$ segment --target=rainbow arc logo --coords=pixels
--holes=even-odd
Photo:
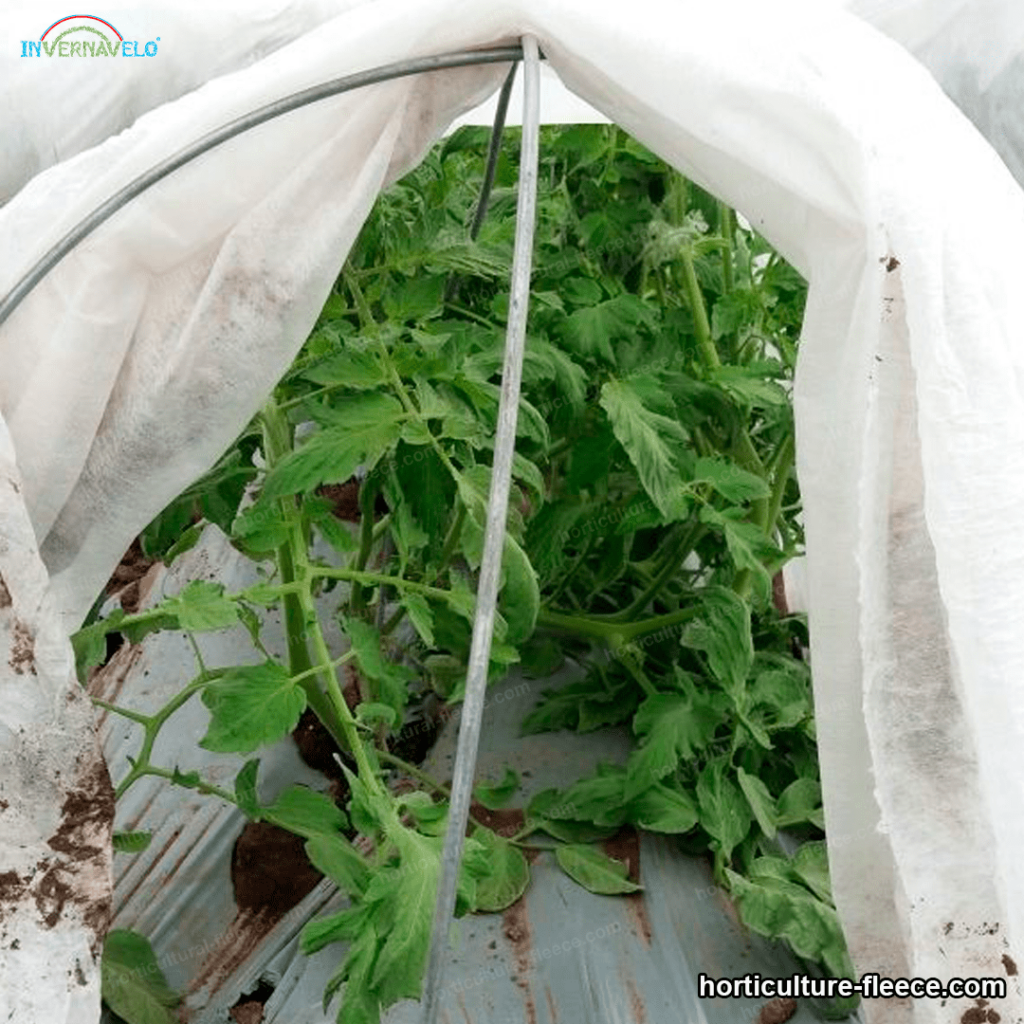
[[[94,15],[77,14],[64,17],[51,24],[42,34],[38,40],[21,40],[21,57],[152,57],[157,55],[160,37],[143,43],[138,40],[127,40],[109,21]]]

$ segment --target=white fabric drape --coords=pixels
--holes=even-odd
[[[820,750],[834,890],[857,967],[886,976],[1007,977],[1010,996],[991,1005],[1007,1021],[1024,1014],[1020,991],[1007,965],[1024,957],[1024,655],[1022,651],[1024,462],[1024,197],[1000,159],[904,50],[835,5],[809,2],[593,0],[377,0],[324,20],[324,6],[291,4],[317,26],[247,68],[241,46],[235,71],[187,89],[224,69],[212,59],[181,89],[172,69],[191,66],[147,13],[168,62],[139,61],[161,78],[152,95],[180,98],[141,116],[129,129],[40,172],[0,210],[0,295],[59,236],[123,183],[203,133],[271,99],[328,78],[411,56],[503,43],[531,31],[566,84],[672,164],[740,210],[811,282],[795,390],[799,469],[806,516],[808,592]],[[15,563],[0,545],[0,570],[50,580],[42,605],[19,584],[0,624],[36,614],[40,633],[74,629],[133,536],[179,491],[204,471],[249,419],[300,346],[377,192],[413,165],[452,119],[499,85],[501,66],[392,82],[318,104],[248,133],[171,176],[109,221],[48,276],[0,332],[0,411],[13,444],[8,476],[19,490],[0,488],[0,534],[30,521],[40,548]],[[14,698],[0,705],[0,728],[12,765],[34,756],[17,730],[45,731],[69,714],[56,698],[43,708],[21,697],[34,680],[0,666],[0,683]],[[28,837],[44,849],[55,814],[31,807],[8,776],[0,855],[6,865]],[[919,1000],[868,1005],[868,1021],[921,1024],[958,1019],[974,1000]],[[20,1013],[34,962],[26,953],[4,951],[0,991]],[[30,77],[6,86],[7,117],[32,120]],[[52,60],[53,91],[70,95],[75,72]],[[84,1020],[56,997],[39,1021]],[[86,946],[84,925],[69,904],[62,921]],[[83,991],[95,998],[95,966],[85,962]],[[145,39],[126,7],[119,28]],[[15,909],[27,922],[34,908],[27,895]],[[69,672],[53,694],[74,692]],[[16,837],[5,815],[23,822]]]

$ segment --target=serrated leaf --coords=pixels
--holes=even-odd
[[[308,839],[320,836],[334,837],[347,825],[346,816],[327,795],[300,785],[293,785],[283,792],[274,803],[261,810],[263,819]]]
[[[529,866],[522,852],[504,837],[499,836],[490,829],[478,827],[472,833],[474,839],[483,845],[488,872],[477,880],[475,899],[477,912],[489,913],[500,912],[506,909],[522,896],[528,886],[530,877]]]
[[[180,1001],[180,997],[169,987],[148,940],[138,933],[125,929],[116,929],[109,932],[105,938],[101,967],[101,982],[103,998],[114,1012],[130,1024],[178,1024],[178,1016],[173,1011]]]
[[[361,464],[374,464],[385,450],[398,441],[405,417],[401,404],[391,396],[374,392],[364,392],[351,397],[332,417],[332,425],[315,433],[287,455],[267,474],[263,494],[267,500],[311,490],[321,484],[342,482],[350,478]]]
[[[372,702],[361,702],[356,709],[356,720],[358,724],[372,730],[382,724],[389,729],[393,728],[398,719],[397,713],[393,707],[384,704]]]
[[[135,831],[131,832],[113,832],[113,848],[115,852],[134,854],[142,852],[148,848],[152,840],[152,833],[144,831]]]
[[[673,445],[685,442],[685,433],[679,423],[646,407],[632,379],[608,381],[601,389],[600,404],[607,414],[615,435],[636,470],[646,492],[662,514],[669,518],[673,516],[681,509],[682,491],[680,468],[673,450]]]
[[[755,883],[726,868],[726,875],[745,924],[759,934],[772,938],[784,938],[799,956],[812,961],[824,962],[835,977],[854,977],[853,966],[848,955],[836,911],[809,893],[785,882],[768,878]]]
[[[739,784],[754,816],[762,830],[768,838],[774,838],[777,830],[775,802],[764,782],[759,778],[746,772],[742,767],[737,767],[736,771]]]
[[[501,782],[494,784],[478,783],[473,790],[476,800],[485,807],[491,810],[496,810],[506,806],[519,787],[520,783],[519,774],[508,767]]]
[[[741,791],[729,776],[731,770],[727,758],[720,757],[709,762],[699,775],[696,789],[699,805],[701,826],[715,839],[722,858],[727,861],[735,847],[747,836],[752,818],[751,811]]]
[[[688,624],[682,635],[682,644],[705,652],[712,674],[734,698],[742,692],[753,661],[753,646],[750,627],[750,612],[744,601],[726,588],[710,588],[704,592],[699,619]]]
[[[341,626],[351,643],[359,667],[364,676],[372,682],[379,703],[385,704],[394,710],[396,717],[400,715],[408,700],[407,683],[414,678],[414,673],[406,666],[387,661],[381,651],[381,636],[376,628],[356,617],[342,617]]]
[[[376,873],[364,897],[369,901],[377,894],[382,898],[386,897],[393,909],[388,919],[389,925],[373,968],[372,983],[386,1005],[400,998],[419,998],[428,949],[440,867],[439,839],[431,839],[401,827],[389,836],[400,850],[401,867]]]
[[[308,955],[316,952],[333,941],[352,941],[360,935],[367,925],[370,912],[368,907],[360,905],[309,922],[304,926],[300,935],[300,946],[303,952]]]
[[[231,526],[231,537],[248,553],[255,554],[272,552],[285,543],[289,535],[290,527],[280,503],[262,498],[251,505],[239,511]]]
[[[556,858],[559,865],[571,878],[590,892],[611,895],[641,891],[643,887],[629,880],[627,864],[612,858],[593,847],[579,844],[560,846],[556,848]]]
[[[562,795],[557,789],[548,789],[539,792],[531,799],[526,809],[525,814],[527,824],[540,827],[553,837],[567,843],[588,843],[609,838],[619,830],[620,824],[608,826],[597,826],[589,822],[569,820],[559,815],[571,813],[574,809],[565,805]]]
[[[656,783],[643,791],[627,808],[627,820],[637,827],[648,831],[669,834],[680,834],[689,831],[698,823],[699,815],[696,804],[688,794],[660,783]]]
[[[183,630],[197,632],[219,630],[235,625],[238,620],[238,611],[235,602],[226,597],[223,584],[202,580],[191,581],[178,595],[164,601],[153,610],[174,616]]]
[[[305,844],[305,850],[312,864],[325,875],[332,879],[342,890],[352,897],[361,897],[369,882],[370,868],[356,849],[343,836],[320,833],[312,836]],[[337,935],[339,939],[353,936]]]
[[[212,720],[199,746],[211,751],[249,753],[266,744],[277,742],[293,730],[306,706],[306,696],[300,685],[292,681],[286,669],[276,662],[268,661],[260,665],[234,667],[207,685],[202,695],[203,703],[211,710]]]
[[[422,595],[406,591],[401,597],[401,603],[418,634],[429,649],[436,645],[433,630],[433,616],[428,602]]]
[[[303,377],[317,384],[325,386],[341,386],[348,390],[369,391],[377,388],[386,383],[388,378],[375,355],[372,351],[361,351],[347,347],[344,351],[319,363],[303,372]]]
[[[739,509],[732,509],[722,512],[709,506],[703,506],[700,515],[701,521],[713,526],[724,536],[729,552],[738,568],[749,570],[753,575],[761,599],[767,602],[771,592],[771,575],[766,567],[766,563],[771,563],[779,557],[780,553],[767,539],[759,527],[742,519],[744,512]]]
[[[599,357],[609,364],[616,363],[611,341],[618,338],[631,337],[642,327],[651,327],[657,323],[657,315],[651,307],[636,296],[627,293],[597,304],[578,309],[566,318],[562,326],[562,336],[570,349],[584,357]]]
[[[260,763],[259,759],[249,759],[236,776],[234,787],[237,804],[239,808],[252,821],[259,821],[262,813],[257,794],[257,780]]]
[[[720,457],[703,457],[697,460],[693,476],[694,482],[708,482],[717,492],[730,501],[740,503],[769,497],[770,489],[766,481],[755,474],[745,470],[730,460]]]
[[[628,763],[625,796],[630,801],[674,770],[681,760],[691,760],[709,745],[723,717],[721,708],[709,698],[692,693],[683,695],[673,694],[657,694],[646,699],[639,707],[634,717],[633,730],[636,735],[645,737],[643,745],[631,753]]]

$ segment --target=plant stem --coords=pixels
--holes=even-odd
[[[707,530],[705,525],[698,522],[692,525],[690,529],[680,534],[667,552],[661,566],[648,586],[621,614],[621,618],[628,621],[643,611],[662,589],[678,572],[680,567]]]
[[[306,584],[297,578],[294,551],[300,548],[304,555],[305,547],[294,498],[281,498],[278,504],[289,526],[288,536],[277,550],[275,556],[282,584],[289,589],[281,592],[289,663],[289,675],[299,680],[309,705],[342,749],[348,749],[343,724],[317,683],[306,640],[306,619],[300,595]],[[292,432],[287,420],[271,398],[260,413],[263,435],[264,455],[268,471],[290,452],[292,447]]]
[[[699,354],[704,368],[709,372],[720,368],[721,364],[717,350],[712,339],[707,310],[696,274],[692,248],[685,245],[680,252],[683,274],[683,282],[693,317]]]
[[[698,615],[701,606],[697,604],[674,612],[633,622],[621,622],[614,618],[601,618],[590,616],[571,616],[543,609],[539,612],[538,625],[577,634],[596,637],[607,640],[618,637],[627,643],[639,636],[684,623]]]

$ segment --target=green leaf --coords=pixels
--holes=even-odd
[[[518,773],[508,767],[501,782],[496,784],[479,783],[473,790],[476,800],[488,809],[496,810],[506,806],[519,787],[520,781]]]
[[[178,1024],[178,1016],[173,1011],[180,1001],[180,997],[170,989],[148,940],[134,931],[123,929],[109,931],[105,939],[101,967],[101,985],[103,998],[113,1011],[130,1024]]]
[[[556,847],[556,858],[559,865],[571,878],[590,892],[611,895],[641,891],[643,887],[629,880],[627,864],[612,858],[593,847],[579,844]]]
[[[476,891],[476,911],[486,913],[501,912],[510,906],[523,895],[529,883],[530,875],[528,863],[522,852],[503,837],[486,828],[478,827],[472,833],[472,837],[483,844],[489,872],[477,880]]]
[[[293,682],[286,669],[276,662],[268,661],[258,666],[242,666],[230,669],[221,677],[208,684],[202,695],[203,702],[211,711],[212,719],[206,734],[199,745],[210,751],[249,753],[264,745],[276,742],[294,730],[306,705],[306,698],[301,686]]]
[[[416,676],[408,667],[385,660],[381,650],[381,638],[377,629],[360,619],[353,617],[342,617],[341,626],[351,643],[360,671],[373,683],[378,701],[393,709],[397,718],[402,712],[408,700],[407,683]]]
[[[370,911],[368,907],[360,905],[309,922],[303,927],[300,938],[300,945],[304,954],[311,955],[334,941],[354,941],[367,927]],[[306,845],[307,852],[314,841],[309,841]],[[333,878],[322,866],[318,868]]]
[[[576,310],[562,324],[562,335],[569,348],[578,354],[587,357],[599,357],[609,364],[616,363],[611,341],[618,338],[631,337],[642,327],[651,327],[657,323],[657,315],[651,307],[636,296],[627,293],[597,304]]]
[[[803,883],[822,900],[831,903],[832,897],[826,841],[806,841],[797,850],[792,859],[793,869]]]
[[[705,652],[712,674],[734,698],[744,691],[746,680],[753,662],[753,646],[750,628],[750,612],[744,601],[726,588],[708,588],[704,592],[699,619],[688,624],[682,635],[683,645]]]
[[[541,828],[554,838],[569,843],[587,843],[604,840],[614,835],[620,829],[620,824],[608,826],[597,826],[588,822],[568,820],[557,816],[567,812],[571,813],[573,809],[565,806],[562,795],[555,789],[547,789],[536,794],[528,804],[525,814],[527,824]]]
[[[595,775],[577,782],[564,791],[558,804],[547,809],[545,816],[549,818],[560,818],[591,822],[600,826],[619,826],[626,822],[627,816],[626,806],[629,800],[626,789],[626,773],[621,767],[601,765]]]
[[[79,680],[84,682],[90,669],[103,663],[106,657],[106,634],[117,629],[118,622],[126,616],[123,610],[118,608],[109,616],[77,631],[70,637],[76,661],[76,670]]]
[[[257,791],[257,780],[260,763],[259,759],[249,759],[236,776],[234,787],[236,799],[239,808],[251,821],[260,821],[262,814],[262,810],[259,803]]]
[[[660,783],[656,783],[640,794],[628,807],[628,821],[638,827],[648,831],[669,834],[681,834],[689,831],[698,823],[699,817],[697,806],[688,794]]]
[[[712,379],[724,391],[736,401],[754,408],[768,409],[788,406],[789,398],[785,390],[776,382],[764,379],[762,374],[742,366],[723,365],[715,370]]]
[[[379,870],[370,883],[365,895],[367,902],[386,898],[391,908],[386,918],[388,927],[373,970],[372,983],[386,1005],[401,998],[419,999],[428,949],[440,867],[439,839],[431,839],[401,827],[389,836],[399,849],[401,860],[400,868]]]
[[[309,839],[320,836],[335,837],[347,824],[345,815],[327,795],[300,785],[293,785],[283,792],[274,803],[262,810],[262,817],[273,824]]]
[[[821,785],[815,778],[801,777],[789,785],[779,796],[777,802],[778,826],[782,828],[808,821],[824,831],[824,817],[821,802]]]
[[[526,641],[534,632],[540,608],[540,592],[536,573],[523,549],[510,535],[506,534],[503,559],[504,583],[501,593],[500,607],[508,627],[505,640],[509,645],[517,646]]]
[[[745,924],[753,930],[769,938],[785,938],[799,956],[812,961],[824,962],[834,977],[854,977],[853,966],[848,954],[836,911],[800,887],[770,877],[754,883],[726,868],[726,875]]]
[[[387,383],[387,375],[373,352],[346,348],[344,351],[313,366],[303,372],[303,376],[314,383],[325,386],[340,386],[346,389],[357,391],[370,391]]]
[[[709,762],[699,775],[696,788],[700,811],[700,825],[715,839],[722,858],[727,861],[735,848],[746,836],[750,827],[752,816],[746,800],[738,787],[729,776],[730,768],[728,758],[720,757]]]
[[[361,464],[374,464],[385,450],[397,442],[401,434],[404,412],[397,399],[374,391],[353,395],[332,418],[331,426],[315,433],[282,459],[267,475],[263,493],[267,500],[311,490],[321,484],[342,482],[350,478]]]
[[[704,457],[697,460],[694,472],[694,482],[708,482],[717,492],[730,501],[739,503],[768,497],[771,493],[767,482],[755,474],[744,470],[733,461],[720,457]]]
[[[779,560],[780,552],[768,541],[760,527],[741,518],[746,514],[742,509],[735,508],[722,512],[709,506],[703,506],[700,515],[701,521],[710,525],[724,536],[729,552],[738,568],[749,570],[753,575],[761,598],[767,602],[771,592],[771,574],[765,566]]]
[[[401,604],[406,611],[416,631],[428,648],[433,648],[435,644],[433,629],[433,616],[426,598],[419,594],[407,591],[401,597]]]
[[[182,630],[197,632],[219,630],[235,625],[238,620],[237,604],[225,596],[223,584],[196,579],[190,583],[177,595],[161,603],[153,610],[175,616]]]
[[[332,879],[342,890],[352,897],[361,897],[369,883],[371,874],[369,866],[356,849],[343,836],[324,833],[318,833],[309,838],[305,844],[305,849],[311,863],[325,875]],[[340,934],[337,938],[352,938]]]
[[[722,719],[721,709],[712,698],[692,692],[687,694],[657,694],[646,699],[637,710],[633,724],[634,733],[645,738],[642,746],[631,753],[627,768],[626,799],[631,800],[674,770],[681,761],[691,760],[711,742]]]
[[[637,472],[645,490],[663,515],[670,518],[679,511],[682,494],[679,465],[673,451],[673,445],[685,442],[685,433],[679,423],[646,407],[633,379],[609,381],[602,386],[600,403],[608,416],[615,435]]]
[[[239,511],[231,526],[231,537],[248,553],[254,555],[273,552],[287,541],[290,530],[289,523],[279,502],[266,500],[262,497],[251,505]]]
[[[427,535],[440,548],[451,512],[456,490],[455,482],[433,447],[415,447],[401,442],[396,449],[394,461],[394,470],[413,517]]]
[[[142,852],[148,848],[152,840],[152,833],[144,831],[135,831],[131,832],[113,832],[113,848],[115,852],[128,853],[137,853]]]
[[[361,702],[356,709],[356,720],[358,724],[374,731],[378,725],[383,724],[389,729],[393,728],[398,719],[398,715],[394,708],[388,705],[372,702]]]
[[[759,778],[746,772],[742,767],[737,767],[737,777],[739,784],[756,819],[762,830],[768,838],[774,838],[776,834],[776,810],[775,803],[765,783]]]

